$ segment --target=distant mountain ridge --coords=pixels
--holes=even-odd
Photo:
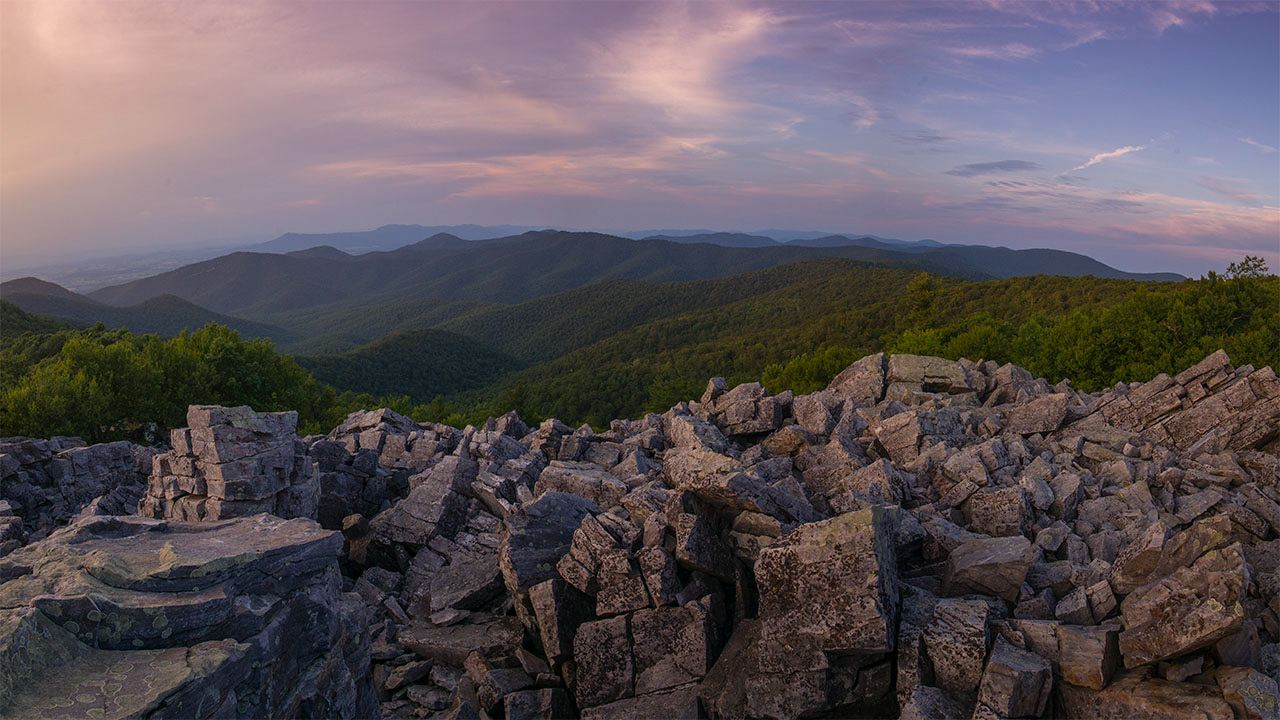
[[[107,305],[54,284],[34,278],[20,278],[0,284],[0,298],[27,313],[80,326],[88,326],[101,322],[109,328],[126,328],[137,334],[177,335],[184,329],[195,330],[211,322],[225,325],[250,338],[268,337],[277,342],[288,342],[293,336],[282,328],[211,311],[171,294],[158,295],[129,306]],[[9,328],[2,328],[7,335]]]
[[[914,255],[854,246],[826,248],[788,247],[736,248],[658,240],[635,241],[615,236],[549,230],[478,242],[461,242],[451,236],[438,235],[397,250],[342,257],[328,253],[320,257],[239,252],[91,293],[93,300],[123,306],[160,294],[173,294],[216,311],[273,323],[277,315],[307,308],[329,311],[431,298],[444,302],[487,302],[514,303],[612,278],[628,278],[658,282],[711,278],[823,257],[838,257],[884,264],[905,263],[918,269],[976,279],[994,277],[976,267],[949,268]]]
[[[130,305],[158,295],[171,294],[212,310],[271,323],[274,315],[309,308],[336,310],[426,298],[447,302],[518,302],[616,277],[659,282],[711,278],[826,256],[900,266],[975,279],[1041,274],[1074,275],[1151,280],[1179,280],[1181,276],[1165,273],[1144,274],[1123,272],[1080,254],[1046,249],[1018,250],[982,246],[896,247],[868,238],[858,239],[830,236],[818,246],[794,243],[757,247],[727,247],[680,239],[633,240],[604,234],[547,230],[482,241],[468,241],[452,234],[436,234],[393,250],[351,255],[330,251],[286,255],[238,252],[89,294],[96,301],[116,305]]]
[[[447,226],[443,225],[432,226],[391,224],[382,226],[373,230],[330,233],[287,233],[267,242],[242,249],[249,252],[286,253],[327,245],[350,254],[359,254],[364,252],[393,250],[439,234],[447,234],[466,241],[482,240],[514,235],[541,228],[530,226],[502,225],[498,226],[462,225]]]

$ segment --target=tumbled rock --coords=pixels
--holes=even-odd
[[[521,624],[517,619],[507,616],[473,616],[468,623],[444,626],[434,626],[416,623],[399,631],[397,638],[399,642],[422,658],[459,668],[474,651],[486,657],[508,653],[512,647],[519,643],[523,635]]]
[[[1247,720],[1270,720],[1280,716],[1280,692],[1276,679],[1248,667],[1229,666],[1217,668],[1213,673],[1224,700],[1231,706],[1237,718],[1243,718]]]
[[[1064,681],[1073,685],[1098,689],[1105,687],[1121,663],[1117,632],[1114,628],[1065,625],[1058,625],[1056,629],[1057,641],[1057,658]]]
[[[1012,602],[1016,600],[1031,564],[1040,552],[1024,536],[989,538],[984,537],[965,541],[953,550],[948,557],[944,584],[950,594],[974,592],[996,595]]]
[[[999,715],[1005,717],[1037,717],[1043,714],[1052,689],[1052,674],[1050,662],[1036,654],[1014,647],[1002,639],[998,639],[983,674],[979,690],[979,700]]]
[[[946,599],[938,602],[934,607],[932,619],[923,632],[924,647],[933,669],[937,686],[951,692],[964,693],[975,691],[981,680],[990,637],[987,626],[988,606],[981,600]]]
[[[315,517],[320,497],[313,464],[306,456],[306,447],[296,436],[297,412],[254,412],[251,408],[191,405],[186,415],[189,427],[172,431],[173,450],[155,458],[146,495],[138,509],[141,516],[185,520],[215,520],[267,512],[283,517]]]
[[[836,376],[828,386],[827,390],[840,397],[847,398],[860,407],[868,407],[876,404],[884,397],[887,360],[884,353],[878,353],[863,358],[852,364]]]
[[[577,701],[580,706],[585,708],[609,703],[634,694],[634,663],[631,650],[629,620],[627,615],[580,624],[574,639],[574,659],[576,666]]]
[[[877,507],[798,527],[761,551],[755,566],[763,637],[780,640],[800,634],[817,638],[822,649],[832,651],[885,652],[893,649],[898,594],[896,566],[892,542],[891,515]]]
[[[1172,683],[1161,679],[1149,678],[1140,670],[1128,670],[1119,675],[1104,689],[1092,689],[1067,684],[1059,688],[1064,715],[1069,718],[1095,718],[1109,720],[1128,720],[1134,718],[1152,718],[1222,720],[1232,720],[1235,715],[1216,687],[1190,683]]]
[[[700,680],[709,671],[716,650],[710,616],[686,607],[672,607],[638,611],[631,616],[631,627],[635,673],[634,693],[641,695],[677,687]]]
[[[534,585],[559,576],[555,565],[566,553],[577,529],[584,517],[600,512],[598,506],[592,501],[565,493],[551,491],[523,507],[521,511],[506,518],[499,548],[499,563],[508,592],[516,599],[517,610],[528,627],[533,625],[532,606],[528,603],[527,591]]]
[[[624,699],[596,707],[584,709],[581,716],[583,720],[652,720],[657,717],[666,720],[698,720],[703,717],[697,693],[699,688],[695,683],[682,687]]]
[[[1026,435],[1038,433],[1046,434],[1057,430],[1065,418],[1070,396],[1064,393],[1056,393],[1037,398],[1024,405],[1020,405],[1009,411],[1006,427],[1010,432]]]
[[[970,713],[963,704],[950,694],[940,688],[922,685],[917,685],[913,691],[908,701],[901,709],[900,720],[950,720],[969,717]]]
[[[1119,641],[1127,668],[1177,656],[1208,646],[1239,630],[1245,614],[1242,602],[1249,580],[1248,570],[1239,544],[1207,553],[1193,564],[1129,594],[1120,605],[1125,625]]]
[[[1010,487],[997,490],[979,491],[969,496],[963,507],[965,513],[974,531],[995,537],[1023,535],[1029,531],[1033,514],[1026,492],[1020,487]]]

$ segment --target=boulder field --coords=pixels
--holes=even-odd
[[[165,453],[121,442],[87,447],[75,438],[0,440],[0,717],[660,718],[1276,718],[1280,630],[1280,383],[1271,368],[1235,367],[1221,350],[1182,372],[1089,394],[1046,382],[1013,365],[878,353],[852,364],[821,391],[800,396],[712,379],[700,399],[598,431],[548,420],[531,429],[514,413],[465,429],[412,421],[386,409],[354,413],[326,436],[297,437],[296,414],[194,405]]]

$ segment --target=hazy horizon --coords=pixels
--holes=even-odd
[[[287,232],[338,232],[396,224],[509,224],[568,228],[817,229],[903,239],[1070,250],[1132,272],[1172,271],[1195,277],[1252,253],[1280,268],[1280,9],[1276,3],[877,3],[225,3],[192,5],[11,1],[0,4],[0,257],[30,265],[83,256],[200,246],[208,238],[271,238]]]

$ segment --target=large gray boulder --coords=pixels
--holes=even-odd
[[[1023,536],[993,538],[981,537],[963,542],[948,555],[944,585],[950,594],[961,594],[972,592],[995,595],[1011,602],[1017,599],[1032,562],[1038,557],[1040,551]]]

